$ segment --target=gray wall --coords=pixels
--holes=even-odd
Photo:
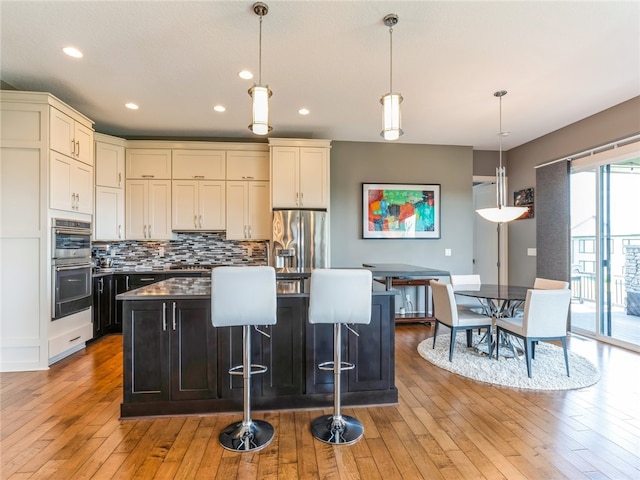
[[[513,149],[509,150],[507,169],[510,198],[507,203],[512,204],[514,191],[535,186],[535,166],[560,158],[640,133],[640,97],[636,97],[618,105]],[[536,258],[527,256],[527,248],[536,248],[536,226],[535,219],[513,221],[509,225],[509,281],[514,284],[531,285],[536,276]]]
[[[347,142],[334,141],[331,147],[331,202],[330,206],[331,250],[331,267],[358,266],[367,262],[390,263],[406,263],[437,268],[459,273],[472,273],[473,239],[473,203],[472,192],[473,152],[471,147],[381,143]],[[362,239],[362,183],[420,183],[441,185],[441,239],[410,239],[400,240]],[[452,256],[444,257],[445,248],[452,249]]]
[[[473,150],[473,176],[488,176],[495,177],[496,169],[499,164],[499,151]],[[506,165],[507,161],[507,156],[506,152],[503,152],[503,165]]]

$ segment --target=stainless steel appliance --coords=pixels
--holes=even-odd
[[[322,210],[273,210],[272,265],[276,268],[294,269],[328,268],[327,212]]]
[[[91,222],[63,219],[53,219],[52,224],[52,319],[56,320],[81,311],[90,308],[92,303],[92,282],[91,235]]]

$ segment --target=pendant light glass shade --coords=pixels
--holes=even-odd
[[[267,86],[254,85],[249,91],[253,101],[252,116],[252,123],[250,126],[252,133],[259,135],[266,135],[272,129],[268,122],[269,98],[271,96],[271,92]]]
[[[392,76],[393,46],[392,42],[393,26],[398,23],[398,16],[394,14],[387,14],[383,20],[384,24],[389,27],[390,41],[390,84],[389,93],[385,94],[379,101],[383,106],[383,123],[382,130],[380,134],[385,140],[391,141],[396,140],[404,133],[401,127],[401,114],[400,105],[404,99],[400,93],[393,93],[392,82]]]
[[[501,106],[502,98],[507,92],[503,90],[494,93],[494,95],[500,99],[500,129],[499,162],[499,166],[496,170],[496,207],[477,209],[476,212],[484,218],[489,221],[497,223],[505,223],[517,219],[529,209],[526,207],[506,206],[506,171],[502,164],[502,137],[506,134],[502,130],[502,110]]]
[[[382,97],[380,101],[383,106],[383,128],[381,134],[385,140],[397,140],[403,132],[400,127],[401,121],[401,117],[400,104],[403,99],[401,95],[396,93],[389,93]]]
[[[269,124],[269,99],[272,93],[268,86],[261,85],[262,45],[262,19],[268,12],[268,7],[265,3],[257,2],[253,5],[253,12],[260,17],[259,52],[259,67],[258,84],[253,85],[248,92],[252,99],[252,122],[249,128],[254,134],[261,135],[265,135],[273,129]]]

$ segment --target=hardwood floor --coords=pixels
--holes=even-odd
[[[218,445],[218,433],[224,426],[241,417],[241,412],[230,414],[119,420],[119,410],[122,394],[122,359],[121,336],[110,335],[51,367],[50,371],[0,374],[1,429],[0,452],[0,479],[258,479],[485,479],[640,479],[640,354],[573,336],[569,347],[593,361],[602,371],[602,379],[595,385],[581,390],[558,392],[528,392],[477,383],[433,366],[417,355],[417,343],[432,335],[432,326],[404,324],[396,327],[396,383],[401,398],[397,406],[345,408],[344,413],[358,417],[366,425],[364,438],[352,446],[333,447],[314,440],[309,431],[310,420],[321,414],[321,410],[254,412],[253,418],[266,418],[277,429],[273,443],[260,452],[245,454],[230,453]]]

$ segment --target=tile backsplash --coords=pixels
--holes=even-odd
[[[113,242],[95,242],[92,255],[97,258],[110,257],[114,268],[159,268],[178,265],[183,266],[242,265],[266,265],[268,261],[268,241],[241,241],[225,240],[225,233],[176,233],[176,240],[156,241],[137,241],[133,240]]]

